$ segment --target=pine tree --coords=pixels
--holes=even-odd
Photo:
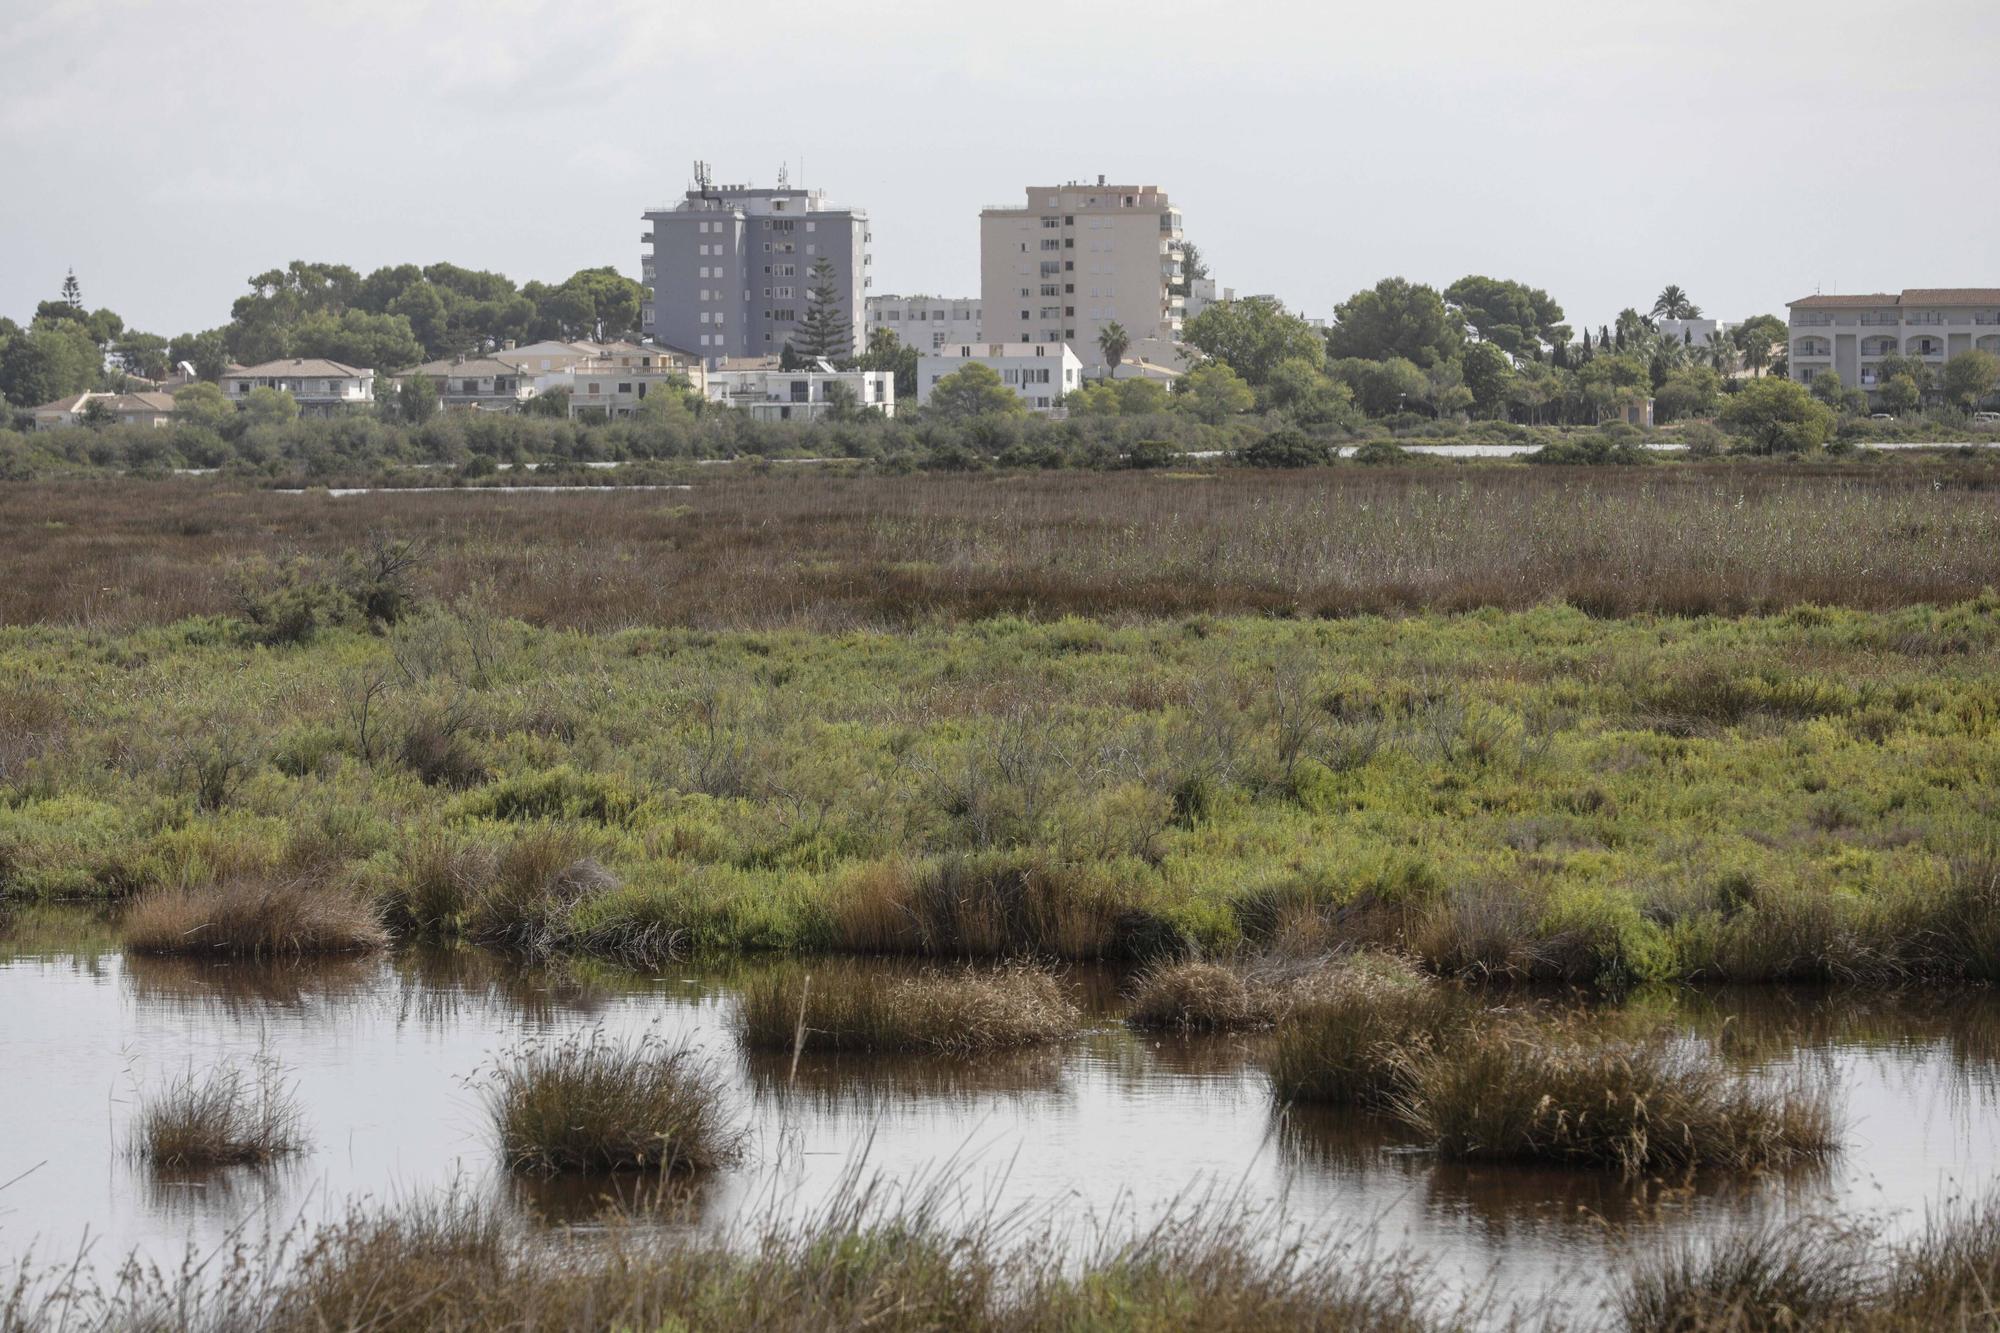
[[[81,309],[83,304],[79,283],[72,268],[68,271],[61,288],[61,300],[73,309]]]
[[[827,258],[821,257],[811,269],[812,285],[809,292],[806,313],[800,324],[796,342],[797,352],[808,358],[838,359],[851,356],[853,352],[852,325],[850,319],[841,309],[835,268]]]

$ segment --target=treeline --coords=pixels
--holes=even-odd
[[[493,350],[508,343],[638,336],[645,288],[609,267],[581,270],[558,284],[531,281],[519,287],[506,275],[448,264],[383,266],[365,275],[345,265],[296,262],[250,278],[250,291],[234,301],[230,322],[217,328],[168,336],[128,328],[116,311],[87,308],[75,277],[66,279],[60,296],[40,303],[26,326],[0,317],[0,397],[17,408],[29,408],[87,390],[124,390],[136,379],[159,380],[184,361],[204,380],[216,380],[228,363],[254,364],[287,357],[320,357],[388,373],[444,357]]]

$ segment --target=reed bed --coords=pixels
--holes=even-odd
[[[1344,968],[1317,989],[1309,1002],[1296,1008],[1278,1032],[1270,1055],[1269,1076],[1280,1100],[1383,1108],[1404,1092],[1411,1063],[1422,1055],[1454,1044],[1477,1018],[1477,1005],[1460,989],[1413,974],[1405,965]]]
[[[621,1045],[592,1030],[531,1047],[496,1068],[485,1095],[504,1164],[511,1171],[546,1174],[623,1171],[681,1174],[713,1170],[733,1162],[740,1155],[741,1133],[731,1122],[721,1077],[688,1048],[670,1047],[656,1037]]]
[[[133,1134],[134,1151],[152,1167],[170,1170],[194,1170],[237,1165],[263,1165],[303,1151],[307,1144],[303,1111],[294,1093],[282,1081],[274,1062],[261,1058],[249,1070],[236,1063],[220,1065],[198,1076],[191,1068],[175,1077],[159,1092],[141,1097]]]
[[[1352,995],[1380,996],[1385,991],[1418,987],[1422,982],[1410,962],[1395,954],[1370,952],[1304,957],[1263,956],[1246,959],[1181,958],[1149,964],[1133,979],[1124,1021],[1134,1028],[1188,1032],[1223,1032],[1267,1027],[1341,1003]]]
[[[0,624],[62,623],[117,629],[234,610],[232,563],[253,556],[331,559],[375,533],[439,543],[423,591],[447,597],[492,588],[503,613],[541,624],[600,630],[636,625],[845,627],[995,616],[1386,613],[1527,607],[1558,599],[1604,614],[1735,614],[1807,603],[1872,608],[1958,601],[2000,582],[2000,520],[1988,468],[1894,463],[1871,467],[1705,465],[1643,470],[1544,468],[1338,468],[1281,476],[1237,469],[1190,479],[1131,473],[857,479],[813,469],[709,479],[671,502],[646,492],[527,495],[277,495],[225,480],[24,483],[0,491]]]
[[[879,971],[836,966],[812,970],[789,966],[747,981],[739,997],[739,1030],[746,1046],[759,1050],[789,1050],[802,1040],[807,1048],[851,1051],[926,1052],[957,1056],[1023,1048],[1066,1039],[1078,1030],[1080,1014],[1059,977],[1043,969],[1016,964],[991,970],[927,971],[913,976],[884,978]]]
[[[137,954],[178,954],[265,958],[368,951],[386,945],[389,937],[373,905],[341,889],[303,880],[245,875],[193,888],[156,890],[139,896],[122,920],[123,947]]]

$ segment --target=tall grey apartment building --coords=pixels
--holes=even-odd
[[[655,341],[698,355],[711,368],[725,358],[778,355],[804,318],[815,262],[826,257],[834,268],[842,309],[849,319],[855,353],[865,346],[864,301],[871,282],[870,232],[866,211],[829,206],[822,191],[780,185],[775,188],[709,184],[699,170],[696,184],[677,205],[646,212],[641,281],[651,291],[641,321]]]

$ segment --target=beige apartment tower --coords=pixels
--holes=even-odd
[[[1107,184],[1101,176],[1097,182],[1030,187],[1023,207],[991,206],[981,213],[981,302],[985,340],[1007,343],[1068,343],[1088,371],[1101,370],[1105,362],[1098,340],[1102,327],[1113,322],[1121,323],[1136,351],[1148,339],[1178,340],[1184,299],[1171,290],[1181,279],[1183,254],[1180,216],[1159,187]]]

